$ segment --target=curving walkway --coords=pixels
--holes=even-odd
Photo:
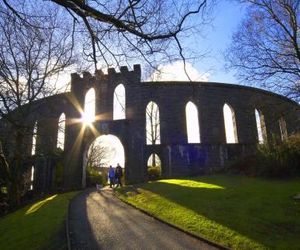
[[[92,190],[87,190],[75,198],[70,204],[69,217],[69,226],[71,245],[71,249],[150,249],[217,249],[210,245],[171,227],[141,212],[122,202],[113,195],[112,191],[108,189],[100,191]]]

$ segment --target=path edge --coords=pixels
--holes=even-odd
[[[73,249],[71,247],[70,230],[70,207],[72,202],[75,198],[81,194],[82,194],[82,190],[78,190],[80,191],[73,197],[72,198],[69,202],[66,216],[65,223],[65,230],[67,245],[67,249],[69,250]]]
[[[222,250],[230,250],[231,248],[226,247],[218,243],[201,236],[195,234],[177,226],[172,224],[157,217],[156,217],[152,214],[138,207],[119,197],[119,196],[115,193],[119,191],[116,191],[114,189],[113,194],[114,196],[121,201],[126,204],[132,207],[149,216],[154,219],[159,221],[167,225],[184,233],[199,240],[201,240],[209,244]]]

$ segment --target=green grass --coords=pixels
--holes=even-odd
[[[78,192],[72,192],[68,193],[54,195],[23,208],[0,219],[0,250],[11,249],[20,249],[24,250],[31,249],[66,249],[66,240],[64,236],[64,223],[66,216],[69,202]]]
[[[172,179],[159,181],[121,189],[118,194],[120,198],[146,211],[159,218],[190,232],[234,249],[300,249],[300,201],[293,200],[292,196],[300,192],[300,180],[278,181],[236,176],[206,176],[190,179]]]

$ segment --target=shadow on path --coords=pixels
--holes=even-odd
[[[152,218],[124,203],[114,197],[111,190],[106,190],[98,191],[89,189],[78,196],[71,202],[69,215],[70,235],[72,249],[217,249],[210,245],[173,228]]]

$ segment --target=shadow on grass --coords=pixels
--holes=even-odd
[[[300,190],[300,183],[295,181],[267,181],[258,179],[242,177],[217,177],[209,177],[195,178],[187,180],[163,180],[125,189],[121,191],[124,196],[133,196],[141,192],[140,188],[157,194],[168,200],[195,212],[248,238],[268,247],[286,249],[299,249],[300,241],[300,202],[292,199],[291,197]]]

